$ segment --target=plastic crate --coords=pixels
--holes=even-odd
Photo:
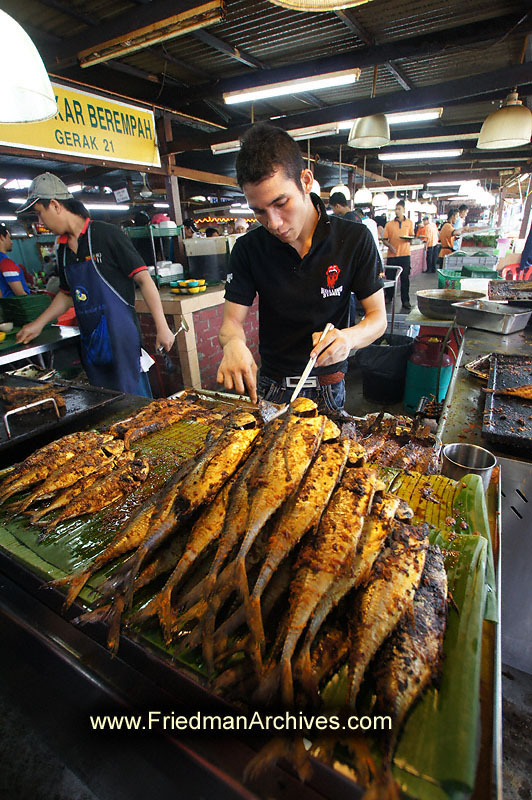
[[[498,256],[494,255],[489,255],[477,256],[473,255],[469,256],[466,254],[458,255],[450,254],[445,256],[443,265],[445,270],[456,270],[461,269],[466,264],[469,266],[478,266],[490,268],[496,267],[498,260]]]
[[[441,289],[447,288],[460,289],[460,283],[462,276],[461,270],[439,269],[437,270],[438,276],[438,288]]]
[[[463,277],[480,278],[488,278],[492,280],[500,280],[502,278],[494,267],[475,265],[468,264],[463,265],[462,271]]]

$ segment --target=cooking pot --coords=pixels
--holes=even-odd
[[[453,307],[453,303],[469,300],[475,300],[484,298],[486,296],[481,292],[468,291],[453,289],[443,289],[421,290],[416,293],[418,308],[421,314],[426,317],[435,319],[452,320],[456,314],[456,308]]]

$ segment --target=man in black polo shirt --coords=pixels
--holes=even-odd
[[[317,356],[317,362],[303,394],[332,409],[342,409],[345,398],[344,378],[349,351],[367,346],[385,331],[386,320],[378,251],[367,227],[339,218],[329,218],[319,196],[311,194],[313,175],[305,166],[298,146],[286,132],[264,123],[258,123],[243,138],[236,164],[238,181],[261,226],[237,240],[232,251],[226,288],[224,316],[219,339],[224,352],[217,379],[226,389],[249,394],[254,403],[258,394],[278,403],[287,401],[311,354]],[[247,346],[243,323],[257,293],[259,297],[259,334],[261,362],[261,375],[257,388],[257,366]],[[355,293],[364,308],[365,318],[355,326],[349,327],[350,292]],[[328,321],[336,326],[318,345],[317,340]]]

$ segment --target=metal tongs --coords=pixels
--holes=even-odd
[[[168,372],[175,372],[175,367],[170,358],[167,352],[162,345],[157,348],[157,353],[161,356]],[[178,329],[174,334],[174,343],[172,344],[172,348],[178,334],[183,331],[188,332],[189,330],[189,326],[184,316],[181,319],[180,325]]]
[[[272,404],[262,401],[261,407],[261,411],[266,423],[269,423],[283,414],[288,410],[290,406],[299,395],[309,375],[315,364],[317,357],[313,355],[309,360],[291,396],[290,401],[280,408],[275,410],[271,415],[269,408],[274,406]],[[334,327],[333,323],[327,323],[319,338],[317,343],[321,342]]]

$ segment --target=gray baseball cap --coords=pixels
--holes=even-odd
[[[19,214],[28,210],[37,202],[44,199],[55,199],[60,200],[73,199],[73,195],[68,189],[61,179],[51,173],[47,172],[39,175],[33,180],[29,188],[27,200],[22,206],[18,208],[16,213]]]

